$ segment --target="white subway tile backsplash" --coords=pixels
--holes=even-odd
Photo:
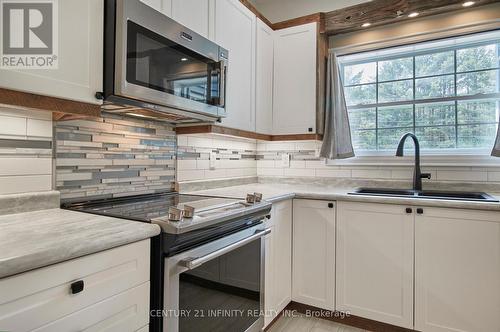
[[[27,136],[41,137],[52,138],[52,122],[50,121],[34,119],[27,119]]]
[[[177,177],[178,181],[186,181],[201,180],[205,178],[205,171],[203,170],[180,170],[180,168],[177,172]]]
[[[298,169],[290,168],[286,168],[284,169],[283,170],[283,175],[287,177],[313,177],[315,176],[315,172],[313,172],[309,169]]]
[[[29,175],[50,175],[52,172],[52,158],[0,158],[0,176]]]
[[[0,177],[0,194],[13,194],[31,192],[47,191],[52,190],[52,175],[33,175],[31,176],[14,176]]]
[[[197,161],[195,160],[178,160],[177,162],[177,166],[179,169],[186,170],[190,170],[197,169]]]
[[[330,169],[316,169],[316,177],[323,178],[323,177],[332,178],[350,178],[352,174],[351,175],[351,170]]]
[[[352,177],[354,178],[371,179],[390,179],[391,177],[391,173],[393,173],[389,170],[373,169],[372,170],[368,169],[353,169],[352,172]]]
[[[26,136],[26,130],[27,124],[26,126],[27,119],[22,117],[0,116],[0,135]]]
[[[473,170],[465,171],[443,170],[437,170],[437,180],[442,181],[472,181],[476,182],[477,181],[484,182],[488,181],[488,173],[485,171],[471,171]]]
[[[258,168],[257,171],[257,175],[260,176],[283,176],[284,174],[284,170],[280,168]]]

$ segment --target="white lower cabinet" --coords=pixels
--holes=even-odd
[[[422,208],[422,214],[416,214],[416,248],[415,313],[415,330],[430,332],[500,332],[500,212],[495,212],[437,208]]]
[[[335,203],[326,201],[296,199],[293,204],[293,250],[292,299],[297,302],[328,310],[335,310],[335,240]]]
[[[149,322],[149,311],[150,239],[83,257],[9,277],[0,279],[0,330],[21,332],[30,331],[136,331],[146,326]],[[83,283],[83,289],[78,292],[71,292],[76,283]]]
[[[413,258],[414,220],[413,209],[406,211],[406,207],[397,205],[343,202],[338,202],[336,269],[336,309],[349,312],[354,315],[407,328],[413,328]]]
[[[265,319],[265,327],[287,306],[291,299],[292,267],[292,259],[291,255],[292,247],[292,200],[285,201],[273,204],[273,208],[271,214],[271,218],[268,222],[267,227],[271,228],[271,232],[266,238],[265,275],[265,297],[264,302],[266,315]]]

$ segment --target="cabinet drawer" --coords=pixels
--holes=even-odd
[[[140,331],[149,320],[149,292],[150,282],[146,283],[109,298],[69,315],[36,329],[33,331],[40,332],[64,331],[71,332],[83,331],[88,332],[115,332],[129,332]]]
[[[98,253],[6,278],[0,280],[0,330],[15,331],[31,331],[70,314],[148,281],[150,270],[150,239]],[[81,280],[84,284],[84,289],[75,295],[71,293],[71,284]]]

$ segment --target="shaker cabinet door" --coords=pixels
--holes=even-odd
[[[226,104],[227,117],[222,119],[222,125],[226,127],[251,131],[255,131],[255,34],[256,16],[247,8],[237,0],[215,0],[215,42],[229,51],[229,57],[227,73]]]

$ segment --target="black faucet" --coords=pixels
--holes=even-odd
[[[421,173],[420,162],[420,145],[417,137],[412,133],[408,133],[403,135],[400,140],[398,146],[396,154],[397,157],[403,157],[404,153],[404,145],[407,138],[410,137],[413,139],[415,148],[415,162],[414,171],[413,186],[413,190],[418,191],[422,191],[422,178],[431,179],[431,173]]]

